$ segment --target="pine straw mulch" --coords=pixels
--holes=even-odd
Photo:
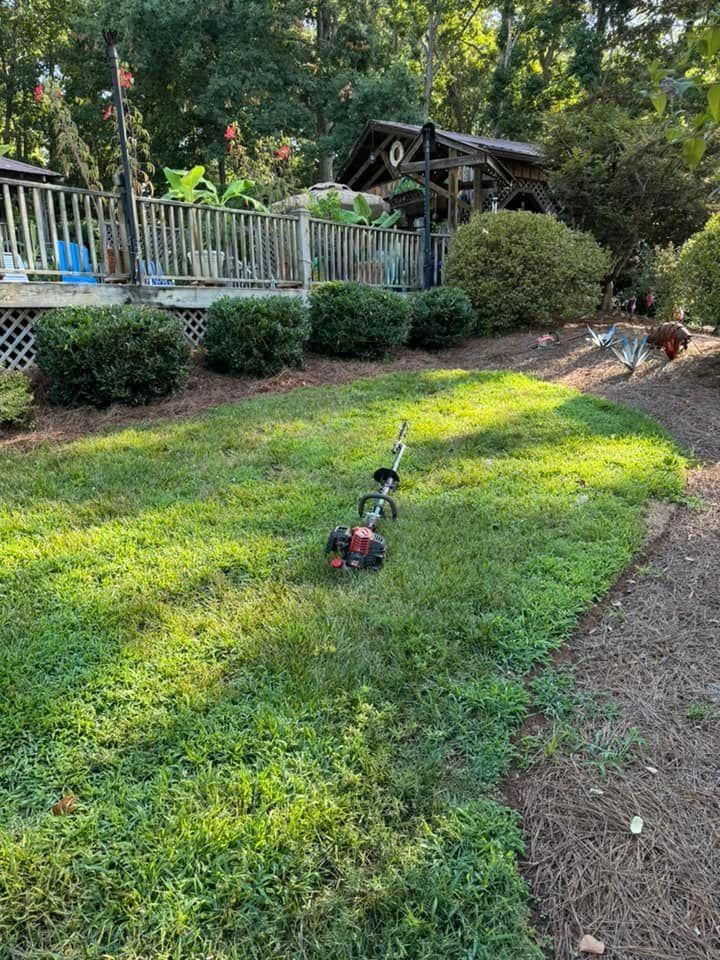
[[[653,534],[640,558],[611,593],[582,622],[560,656],[573,664],[579,691],[611,696],[619,708],[613,719],[579,721],[584,739],[608,742],[637,729],[644,741],[631,762],[603,779],[596,768],[562,752],[507,780],[505,796],[522,814],[528,838],[525,872],[537,900],[537,926],[554,944],[548,955],[560,960],[576,957],[579,938],[587,932],[604,941],[608,960],[720,960],[720,546],[720,338],[695,337],[689,352],[670,364],[660,357],[629,377],[611,354],[591,348],[584,340],[582,324],[561,329],[558,346],[533,349],[534,333],[521,333],[494,340],[474,340],[435,355],[405,350],[389,363],[340,362],[311,357],[302,371],[285,371],[268,381],[238,380],[209,373],[196,364],[184,392],[142,408],[60,411],[39,403],[33,429],[0,434],[0,446],[32,446],[40,442],[68,440],[111,427],[189,416],[205,409],[261,393],[282,392],[299,386],[346,382],[391,371],[447,368],[520,370],[635,406],[659,419],[703,464],[690,473],[689,492],[697,502],[671,509],[660,507],[650,517]],[[639,837],[629,833],[630,820],[638,814],[646,824]],[[536,716],[534,729],[546,721]]]

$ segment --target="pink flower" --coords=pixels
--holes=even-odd
[[[34,88],[33,93],[34,99],[36,103],[42,101],[44,94],[43,85],[39,84]]]
[[[290,157],[291,153],[291,147],[287,144],[283,144],[276,152],[276,156],[283,161],[286,161]]]
[[[224,134],[224,138],[228,141],[233,141],[237,139],[238,134],[238,130],[236,124],[231,124],[226,127]]]
[[[102,120],[105,121],[109,120],[113,114],[113,108],[112,104],[108,104],[104,109],[102,115]]]
[[[132,73],[125,69],[121,67],[119,70],[119,80],[120,86],[124,89],[129,89],[133,85],[134,81],[134,77]]]

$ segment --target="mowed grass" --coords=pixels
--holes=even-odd
[[[641,541],[645,501],[677,495],[683,486],[683,460],[661,430],[631,411],[515,374],[438,372],[387,376],[338,388],[304,390],[228,406],[189,421],[166,423],[0,457],[2,568],[0,579],[0,956],[4,958],[323,958],[528,960],[541,957],[530,927],[526,889],[517,871],[522,829],[493,792],[513,757],[512,738],[528,707],[523,675],[565,638],[582,610],[612,583]],[[370,473],[385,460],[401,418],[411,421],[397,526],[386,525],[390,558],[381,573],[337,577],[321,552],[332,525],[352,519],[357,495],[371,488]],[[56,817],[49,808],[64,793],[80,799],[75,813]]]

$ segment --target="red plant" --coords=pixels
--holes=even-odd
[[[292,151],[290,145],[284,144],[276,151],[276,155],[280,160],[285,161],[290,157]]]
[[[113,114],[113,108],[112,104],[108,104],[104,109],[102,115],[102,120],[105,121],[109,120]]]
[[[120,66],[119,73],[119,80],[120,86],[124,89],[129,89],[133,85],[134,81],[134,77],[132,73],[124,68]]]
[[[42,101],[44,94],[44,90],[43,85],[39,84],[33,89],[33,96],[36,103]]]
[[[233,141],[237,140],[238,134],[238,127],[234,123],[227,126],[224,133],[224,138],[228,141]]]

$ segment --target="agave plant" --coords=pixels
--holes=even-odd
[[[596,331],[588,325],[587,328],[589,336],[588,339],[596,346],[602,349],[604,349],[610,346],[614,343],[616,330],[616,325],[614,324],[606,333],[600,333]]]
[[[647,342],[647,336],[641,338],[635,338],[631,342],[625,335],[619,347],[612,345],[611,348],[616,357],[632,372],[639,366],[648,359],[652,351]]]

